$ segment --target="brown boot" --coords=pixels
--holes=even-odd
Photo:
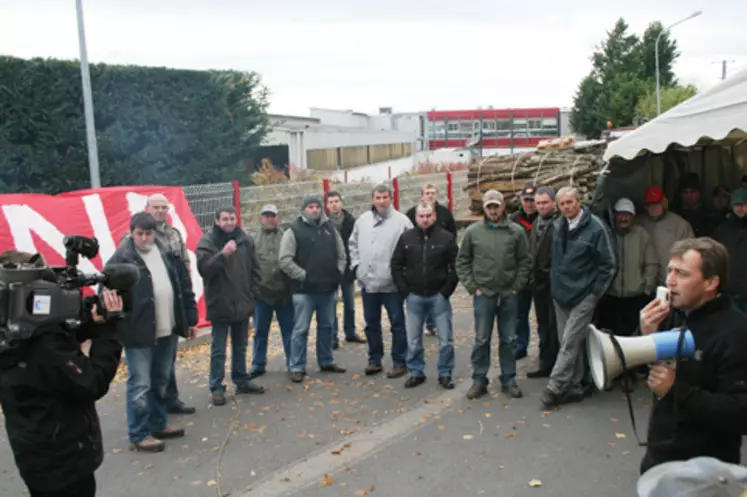
[[[185,436],[185,429],[172,426],[167,426],[163,431],[157,432],[152,433],[153,437],[160,440],[172,439],[176,438],[180,438]]]
[[[376,364],[370,363],[365,369],[365,375],[375,375],[380,373],[384,370],[380,364]]]

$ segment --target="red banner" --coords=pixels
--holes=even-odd
[[[0,252],[11,249],[32,253],[41,253],[49,265],[63,265],[65,252],[62,240],[64,236],[76,234],[97,238],[100,246],[99,255],[90,261],[81,257],[79,269],[86,273],[100,271],[107,260],[112,256],[124,234],[128,231],[131,215],[144,209],[148,195],[159,192],[169,198],[170,206],[169,223],[181,233],[187,246],[190,260],[193,289],[197,300],[199,316],[199,326],[206,326],[203,280],[197,272],[195,250],[202,233],[181,187],[138,186],[125,186],[67,192],[56,196],[35,194],[14,194],[0,195]]]

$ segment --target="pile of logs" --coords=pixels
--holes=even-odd
[[[509,212],[518,208],[520,191],[528,185],[553,187],[556,191],[565,186],[575,186],[586,200],[590,200],[596,186],[597,174],[602,165],[602,151],[591,149],[577,151],[571,149],[548,151],[536,151],[510,156],[492,156],[474,159],[469,167],[467,184],[463,189],[468,192],[471,202],[470,209],[473,214],[483,214],[482,196],[485,191],[493,189],[502,191]]]

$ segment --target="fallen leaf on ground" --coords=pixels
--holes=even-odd
[[[339,448],[332,450],[330,453],[334,455],[338,455],[341,454],[344,449],[342,448]]]
[[[540,487],[543,485],[542,481],[537,479],[534,479],[530,481],[529,480],[528,484],[530,487],[535,488]]]
[[[121,452],[123,450],[120,448],[115,448],[111,450],[112,455],[113,454],[117,454]]]
[[[501,465],[497,466],[500,468],[498,469],[505,469],[505,466]]]
[[[626,455],[628,455],[632,453],[629,451],[625,451],[621,454]]]
[[[619,439],[625,439],[626,437],[627,436],[623,433],[615,433],[616,438]]]
[[[198,480],[197,480],[190,482],[190,485],[194,486],[198,486],[202,484],[202,481]]]
[[[212,487],[217,485],[217,482],[215,480],[211,480],[207,482],[207,486]]]
[[[324,474],[324,479],[319,482],[319,487],[324,487],[332,484],[334,481],[330,475],[328,474]]]
[[[355,497],[360,497],[368,495],[375,490],[375,489],[374,485],[371,485],[371,486],[364,489],[360,489],[354,492]]]
[[[490,413],[485,412],[487,413],[484,414],[486,418],[489,418],[493,415]]]
[[[468,440],[469,440],[473,439],[473,435],[465,435],[464,434],[463,439]]]
[[[443,425],[441,425],[437,428],[440,430],[445,430],[445,426]]]
[[[415,451],[414,455],[415,454],[417,456],[418,456],[422,455],[421,451]]]
[[[512,431],[505,435],[504,438],[506,438],[506,439],[515,437],[516,433]]]

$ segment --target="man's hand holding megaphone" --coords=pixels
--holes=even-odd
[[[661,324],[667,317],[670,312],[670,305],[668,299],[664,299],[656,298],[644,307],[640,313],[640,330],[642,335],[649,335],[658,331]],[[676,370],[664,364],[656,364],[651,367],[647,381],[650,390],[660,398],[665,397],[673,386],[676,376]]]

